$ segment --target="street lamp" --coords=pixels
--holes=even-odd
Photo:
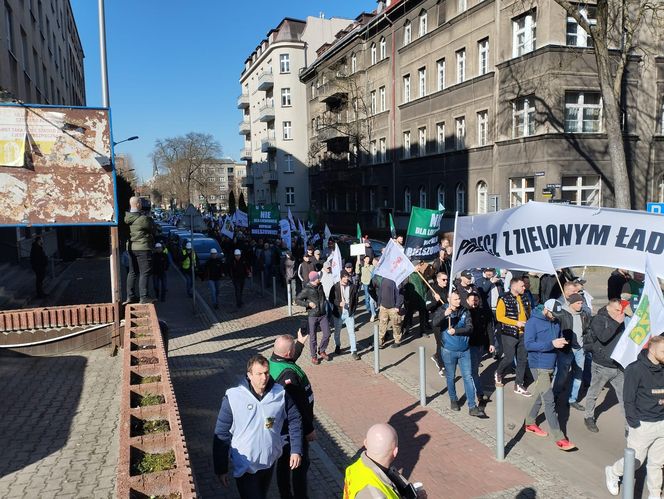
[[[120,141],[118,142],[113,142],[113,147],[117,146],[117,145],[128,141],[132,141],[140,138],[137,136],[132,136],[128,138]]]

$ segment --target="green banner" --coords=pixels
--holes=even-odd
[[[280,213],[279,204],[261,205],[256,205],[250,204],[248,208],[248,217],[250,231],[252,235],[260,236],[279,237],[280,231],[279,227]]]
[[[440,225],[444,211],[442,210],[433,210],[415,207],[412,207],[411,215],[407,231],[405,246],[405,255],[412,259],[433,260],[438,256],[440,250],[439,235]]]

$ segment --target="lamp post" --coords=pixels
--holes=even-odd
[[[132,136],[128,138],[117,142],[113,142],[113,147],[114,147],[122,143],[139,139],[139,136]]]

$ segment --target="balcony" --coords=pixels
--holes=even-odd
[[[348,139],[348,137],[346,134],[339,130],[339,127],[333,126],[324,126],[318,129],[318,136],[319,140],[323,142],[327,142],[333,140],[345,138]]]
[[[274,77],[271,69],[259,73],[258,77],[258,81],[257,90],[262,91],[266,91],[270,89],[274,86]]]
[[[240,155],[240,160],[243,161],[251,161],[252,159],[252,152],[250,148],[246,148],[241,150]]]
[[[239,123],[239,131],[240,135],[244,135],[246,136],[250,135],[251,131],[251,125],[250,120],[248,115],[246,115],[243,120]]]
[[[340,86],[340,85],[332,83],[328,83],[318,88],[319,100],[332,108],[339,106],[348,100],[348,91]]]
[[[261,139],[261,152],[267,153],[272,152],[276,149],[276,138],[274,130],[267,130],[267,136]]]
[[[258,121],[263,122],[270,122],[275,120],[275,115],[274,100],[269,100],[263,104],[259,110],[259,117]]]
[[[263,173],[263,183],[276,184],[278,183],[278,172],[274,170],[268,170]]]
[[[253,187],[254,183],[254,177],[251,175],[247,175],[242,181],[242,186],[245,187]]]
[[[244,93],[243,93],[238,97],[237,102],[237,108],[240,109],[244,109],[249,108],[250,105],[249,100],[249,95]]]

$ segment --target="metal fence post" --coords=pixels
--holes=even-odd
[[[286,285],[287,291],[288,312],[289,316],[293,316],[292,305],[292,299],[291,286],[291,282],[287,282],[287,287]]]
[[[273,298],[273,302],[275,308],[277,305],[277,300],[276,281],[276,276],[272,276],[272,282]]]
[[[426,406],[426,376],[425,353],[425,346],[419,346],[419,366],[420,398],[420,406]]]
[[[622,479],[622,499],[634,499],[635,465],[635,450],[631,448],[625,448],[624,453],[624,471]]]
[[[504,461],[505,455],[504,430],[504,387],[501,385],[496,385],[496,389],[495,393],[496,399],[496,423],[497,427],[496,440],[496,459],[499,461]]]
[[[380,347],[379,332],[378,325],[374,324],[373,328],[374,344],[374,371],[375,375],[380,373],[380,352],[379,354]]]

